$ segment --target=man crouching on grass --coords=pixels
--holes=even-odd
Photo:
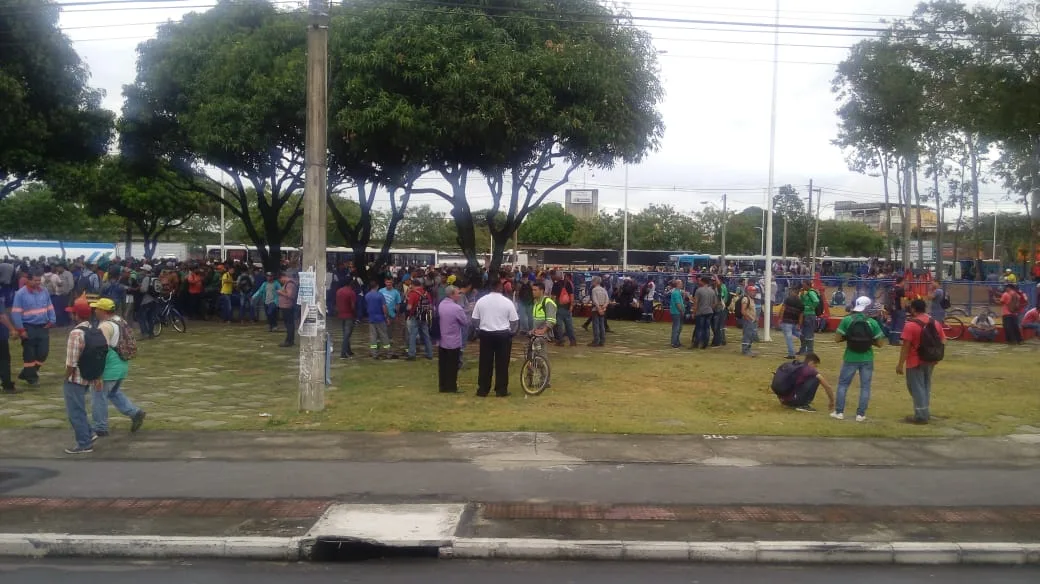
[[[822,386],[827,394],[829,400],[828,411],[833,411],[835,400],[833,389],[819,372],[820,357],[814,353],[808,353],[804,360],[804,366],[799,369],[795,376],[793,388],[789,393],[778,396],[781,403],[786,407],[804,412],[816,412],[815,408],[811,405],[816,396],[818,389]]]

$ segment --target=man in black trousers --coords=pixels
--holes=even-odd
[[[492,370],[494,370],[496,397],[508,397],[509,365],[513,334],[518,330],[519,317],[514,303],[502,294],[502,282],[494,278],[491,283],[491,292],[476,302],[472,315],[473,323],[478,333],[480,341],[478,384],[477,396],[486,397],[491,390]]]

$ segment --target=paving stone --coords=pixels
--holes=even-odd
[[[50,418],[46,418],[37,421],[30,424],[31,427],[42,428],[61,428],[68,425],[68,420],[63,420]]]
[[[197,428],[206,429],[219,427],[225,425],[226,423],[225,421],[213,420],[202,420],[202,421],[193,422],[192,426]]]

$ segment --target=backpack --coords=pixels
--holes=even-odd
[[[858,353],[865,353],[871,350],[874,340],[869,323],[865,317],[854,317],[854,318],[845,335],[849,350]]]
[[[416,317],[419,321],[428,323],[433,321],[433,309],[430,300],[430,296],[428,292],[423,291],[420,295],[418,306],[416,308]]]
[[[112,319],[119,329],[119,337],[115,351],[122,360],[127,361],[133,359],[137,353],[137,342],[132,328],[121,317],[113,317]]]
[[[1021,294],[1017,292],[1012,293],[1009,301],[1008,308],[1011,314],[1017,314],[1021,307]]]
[[[831,301],[831,306],[844,306],[846,302],[846,296],[842,290],[837,290],[833,295]]]
[[[88,327],[78,327],[83,330],[84,340],[84,346],[79,357],[77,365],[81,377],[86,381],[95,381],[101,379],[104,372],[109,347],[108,342],[103,332],[96,325],[92,324]]]
[[[734,314],[738,322],[743,319],[743,301],[745,297],[742,293],[741,295],[737,296],[737,301],[734,310]]]
[[[927,363],[936,363],[943,360],[944,356],[944,345],[941,338],[934,319],[930,319],[927,323],[917,319],[911,319],[911,321],[919,325],[922,330],[920,339],[920,343],[917,349],[918,354],[921,361]]]
[[[771,384],[771,388],[776,395],[783,396],[792,392],[795,388],[795,382],[801,370],[804,366],[804,362],[796,361],[792,361],[782,364],[775,372]]]
[[[106,285],[102,292],[101,297],[108,298],[118,303],[124,295],[122,289],[118,281],[112,281]]]
[[[942,297],[940,301],[940,307],[945,310],[951,308],[952,304],[947,294],[942,290]]]
[[[568,305],[572,303],[572,295],[568,292],[566,282],[565,282],[561,290],[559,297],[559,305]]]
[[[816,290],[811,289],[807,292],[815,297],[816,302],[815,307],[815,316],[819,317],[824,315],[824,306],[821,298]]]
[[[163,295],[165,292],[165,286],[160,277],[151,277],[151,285],[154,295]]]

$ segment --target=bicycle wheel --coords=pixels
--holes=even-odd
[[[186,333],[186,322],[184,318],[179,311],[173,310],[169,316],[170,323],[174,330],[180,333]]]
[[[525,361],[522,367],[521,376],[521,385],[524,392],[530,396],[536,396],[541,394],[546,388],[549,383],[550,369],[548,361],[543,357],[536,355],[530,359]]]
[[[963,321],[955,316],[947,316],[943,322],[943,332],[948,339],[957,340],[963,336],[965,329]]]
[[[153,333],[156,338],[161,335],[165,318],[158,316],[155,320],[153,327]]]
[[[968,315],[967,311],[959,308],[951,308],[946,311],[949,316],[967,317]]]

